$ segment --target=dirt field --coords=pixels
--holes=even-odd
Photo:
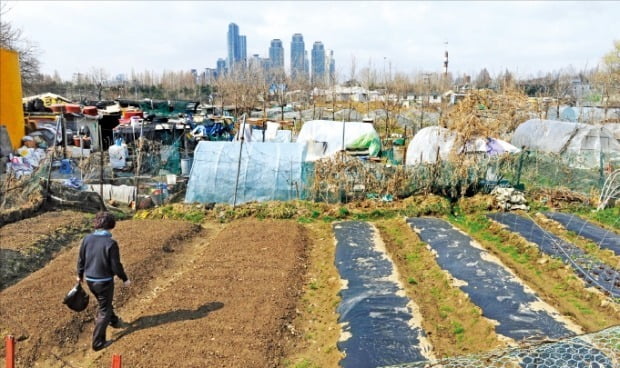
[[[11,333],[17,337],[17,366],[22,367],[97,367],[110,365],[112,354],[121,354],[127,367],[207,367],[277,366],[284,352],[287,337],[293,335],[287,328],[295,315],[295,304],[301,293],[305,271],[305,238],[303,228],[295,223],[249,220],[206,229],[178,221],[136,220],[119,222],[113,234],[120,244],[122,261],[134,285],[116,290],[115,304],[117,312],[131,327],[107,332],[115,340],[113,345],[101,352],[91,352],[90,337],[93,328],[94,302],[82,313],[73,313],[61,304],[61,299],[74,283],[75,263],[79,241],[75,241],[46,266],[0,294],[0,332],[4,335]],[[28,231],[16,224],[15,231]]]
[[[56,252],[90,230],[92,217],[83,213],[72,211],[55,211],[44,213],[40,215],[0,227],[0,291],[34,271],[44,266]]]
[[[123,367],[261,367],[326,368],[337,367],[343,354],[336,349],[340,332],[337,311],[341,282],[334,263],[335,241],[330,221],[277,220],[252,218],[238,219],[225,223],[212,219],[205,219],[200,226],[178,220],[120,220],[112,233],[120,244],[122,261],[133,284],[125,289],[118,280],[115,295],[115,312],[129,324],[128,328],[107,330],[113,345],[100,352],[90,350],[95,308],[93,300],[85,312],[73,313],[60,302],[75,281],[75,266],[80,238],[90,230],[91,215],[67,211],[49,213],[0,228],[1,251],[22,254],[46,254],[44,259],[31,258],[23,263],[42,264],[14,275],[16,281],[0,292],[0,335],[13,334],[17,340],[17,367],[74,368],[109,367],[114,353],[122,355]],[[493,332],[493,327],[458,288],[452,287],[426,247],[400,218],[377,222],[389,252],[396,261],[409,297],[419,302],[427,332],[438,357],[481,352],[504,345]],[[578,298],[582,290],[564,299],[588,307],[583,318],[576,312],[572,316],[579,321],[588,316],[601,321],[596,329],[616,324],[619,317],[598,299],[589,304]],[[555,307],[564,302],[550,300]]]

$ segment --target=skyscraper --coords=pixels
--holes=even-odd
[[[216,68],[217,77],[221,77],[221,76],[225,75],[226,71],[226,61],[222,58],[217,59]]]
[[[269,51],[269,57],[271,64],[271,68],[274,70],[284,70],[284,51],[282,41],[279,39],[273,39],[270,46]]]
[[[313,84],[321,84],[325,82],[325,51],[324,46],[321,41],[316,41],[313,45],[311,57],[311,62],[312,74],[311,79]]]
[[[305,45],[302,34],[296,33],[292,36],[291,47],[290,61],[291,69],[291,77],[294,79],[299,77],[304,76],[305,65]]]
[[[228,70],[233,70],[236,64],[243,63],[244,65],[247,55],[247,41],[245,35],[239,35],[239,27],[234,23],[230,23],[228,28],[227,39],[227,43],[228,53],[227,62]]]
[[[227,65],[229,70],[232,70],[233,66],[239,58],[238,54],[239,46],[239,27],[234,23],[230,23],[228,27],[227,38],[227,52],[228,50]]]
[[[245,63],[247,59],[247,45],[246,36],[244,35],[240,35],[239,38],[239,50],[238,52],[239,56],[239,60]]]
[[[328,72],[327,71],[326,79],[326,83],[331,84],[335,83],[336,79],[335,70],[335,63],[334,54],[333,50],[328,50],[327,54],[326,55],[326,63],[325,65]]]
[[[309,75],[310,71],[309,70],[310,66],[310,62],[308,56],[308,51],[306,50],[304,50],[304,77],[308,79],[309,79]]]

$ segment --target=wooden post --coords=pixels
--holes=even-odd
[[[104,152],[102,127],[102,123],[101,119],[102,118],[98,119],[98,136],[99,140],[100,156],[100,195],[103,201],[103,190],[104,168]]]
[[[6,368],[14,368],[15,366],[15,340],[13,336],[9,335],[5,337],[6,357],[5,361],[6,363]]]
[[[112,357],[112,368],[122,368],[122,356],[117,354],[114,354]]]

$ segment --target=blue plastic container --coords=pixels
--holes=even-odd
[[[64,159],[62,160],[61,161],[61,165],[59,171],[63,174],[69,174],[73,173],[73,168],[71,162],[72,161],[68,159]]]

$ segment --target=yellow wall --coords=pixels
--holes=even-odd
[[[6,125],[12,145],[14,150],[21,145],[21,139],[25,134],[25,128],[22,101],[22,90],[19,66],[18,53],[4,49],[0,49],[0,125]]]

